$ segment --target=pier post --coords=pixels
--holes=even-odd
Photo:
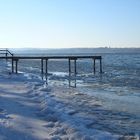
[[[46,76],[48,73],[48,59],[46,59]]]
[[[71,76],[71,60],[72,59],[68,58],[68,62],[69,70],[69,81],[68,79],[69,83],[69,88],[71,85],[71,78],[70,80]]]
[[[41,59],[41,74],[45,73],[43,71],[43,59]]]
[[[102,73],[102,57],[100,60],[100,73]]]
[[[12,57],[12,73],[14,73],[14,61]]]
[[[77,58],[68,58],[68,65],[69,65],[69,87],[75,87],[76,88],[76,74],[77,74],[77,65],[76,65],[76,60],[77,60]],[[71,65],[71,62],[72,62],[72,65]],[[71,84],[74,84],[74,85],[71,85]],[[73,65],[73,64],[75,64]],[[73,67],[71,68],[71,67]],[[72,81],[74,81],[72,82]],[[71,77],[72,76],[72,77]],[[74,76],[74,77],[73,76]],[[74,79],[73,79],[74,78]],[[74,82],[74,83],[73,83]]]
[[[68,63],[69,61],[69,78],[71,75],[71,60],[70,57]]]
[[[77,58],[75,58],[74,61],[74,77],[75,75],[74,84],[75,89],[76,87],[76,80],[77,68],[77,63],[76,62]]]
[[[93,67],[94,71],[94,75],[96,71],[96,70],[95,66],[96,68],[96,63],[95,58],[93,59],[94,63]]]
[[[16,75],[18,72],[18,59],[15,60],[16,64]]]
[[[76,59],[74,59],[74,74],[76,78],[77,70]]]
[[[6,62],[7,60],[8,53],[6,48],[5,58],[6,56]]]
[[[7,57],[8,55],[7,50],[5,56],[6,56],[6,60],[7,62]]]

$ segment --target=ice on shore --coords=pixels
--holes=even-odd
[[[76,90],[77,89],[62,86],[52,85],[44,87],[42,81],[33,75],[29,78],[23,74],[13,75],[6,73],[2,74],[3,72],[0,68],[0,140],[62,140],[95,140],[93,139],[101,140],[130,139],[134,139],[139,140],[138,136],[134,134],[127,134],[124,137],[123,131],[121,135],[120,131],[115,130],[115,128],[120,120],[119,119],[114,122],[115,113],[107,111],[102,108],[102,101],[95,97],[90,95],[85,94]],[[112,113],[113,118],[107,118],[109,113]],[[111,130],[114,126],[114,130],[115,131]]]
[[[72,115],[80,113],[78,110],[73,109],[67,107],[68,102],[64,102],[64,98],[62,100],[57,100],[54,97],[54,92],[45,90],[37,85],[38,88],[30,83],[29,84],[23,80],[19,79],[15,80],[12,75],[12,77],[7,78],[1,77],[1,82],[3,78],[4,83],[0,82],[0,125],[1,123],[0,132],[0,139],[6,139],[12,140],[17,139],[21,140],[38,139],[80,139],[88,138],[89,139],[93,137],[97,137],[98,139],[99,134],[104,135],[104,138],[114,138],[111,134],[94,130],[88,130],[88,128],[84,128],[84,124],[80,123],[90,123],[90,121],[82,119],[83,118],[72,117]],[[56,93],[59,94],[59,89],[61,93],[61,91],[59,88]],[[18,76],[21,78],[23,76]],[[53,94],[49,93],[52,92]],[[83,122],[80,121],[83,120]]]

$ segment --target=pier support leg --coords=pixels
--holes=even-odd
[[[46,59],[46,65],[45,74],[46,86],[48,83],[48,59]]]
[[[76,59],[74,61],[74,70],[75,80],[74,83],[75,81],[74,86],[76,89],[76,78],[77,70]]]
[[[7,51],[5,55],[6,57],[6,62],[7,60],[7,55],[8,57]]]
[[[70,58],[68,59],[69,71],[69,87],[76,87],[76,79],[77,69],[76,60],[78,59],[74,58]],[[71,81],[73,84],[72,80],[74,80],[74,85],[74,86],[71,85]],[[75,64],[71,66],[71,60],[73,62],[74,60],[74,63],[72,64]],[[72,74],[73,72],[73,76]],[[74,75],[74,79],[73,78]],[[74,66],[74,67],[73,68],[73,66]],[[72,68],[71,69],[71,67],[72,67]],[[71,78],[71,76],[72,76],[72,77]]]
[[[12,73],[14,73],[14,61],[12,57]]]
[[[74,61],[74,74],[76,78],[77,70],[76,60],[76,58]]]
[[[102,73],[102,57],[100,60],[100,73]]]
[[[68,61],[69,71],[69,81],[68,79],[69,83],[69,88],[71,85],[71,59],[69,57]]]
[[[48,73],[48,59],[46,59],[46,76]]]
[[[18,60],[14,61],[16,62],[16,75],[18,72]]]
[[[69,78],[71,75],[71,60],[69,58]]]
[[[96,63],[95,59],[93,59],[94,63],[93,67],[94,71],[94,75],[96,71]]]
[[[43,59],[41,59],[41,74],[45,73],[43,71]]]

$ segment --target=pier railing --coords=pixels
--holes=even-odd
[[[12,53],[7,49],[0,49],[0,57],[4,56],[6,60],[7,59],[8,59],[9,56],[12,56],[13,58],[13,53]]]

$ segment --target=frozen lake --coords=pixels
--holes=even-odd
[[[50,109],[46,109],[46,112],[53,108],[56,112],[54,114],[62,117],[60,118],[68,121],[72,124],[80,131],[84,130],[88,134],[92,133],[92,130],[96,130],[108,132],[114,135],[128,135],[133,136],[140,135],[140,83],[140,53],[116,53],[118,54],[110,53],[101,54],[103,59],[103,74],[100,74],[98,68],[95,75],[92,71],[93,64],[91,60],[81,60],[77,61],[77,68],[78,72],[77,77],[77,88],[69,88],[68,79],[68,62],[64,60],[59,61],[54,60],[50,61],[48,65],[49,69],[48,81],[48,85],[45,85],[46,82],[44,78],[44,83],[46,94],[44,94],[46,100],[46,104],[43,103],[43,108],[46,108],[45,105],[49,105]],[[19,61],[19,71],[30,81],[41,79],[40,70],[40,61],[25,60],[27,61]],[[10,69],[10,62],[8,62],[7,73]],[[48,102],[47,98],[50,98],[50,102]],[[80,126],[75,126],[77,125],[84,124]],[[96,66],[98,67],[98,61]]]

